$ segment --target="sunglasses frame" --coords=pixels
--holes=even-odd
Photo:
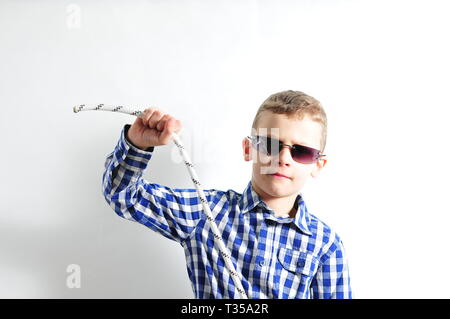
[[[245,138],[249,139],[253,146],[257,146],[260,142],[257,140],[260,138],[268,138],[273,139],[278,141],[281,146],[280,151],[279,149],[278,154],[280,153],[282,149],[286,146],[290,149],[291,156],[294,160],[296,162],[304,164],[311,164],[315,163],[322,157],[327,156],[315,148],[313,148],[298,144],[291,145],[287,144],[276,138],[268,136],[248,136]],[[317,159],[316,157],[312,162],[308,163],[303,163],[295,160],[293,156],[292,157],[292,152],[294,147],[297,147],[311,149],[318,151]],[[266,154],[262,153],[267,156],[271,156],[273,155]],[[258,147],[257,150],[259,151]]]

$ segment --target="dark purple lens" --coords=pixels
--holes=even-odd
[[[316,162],[320,155],[320,150],[319,150],[301,145],[295,145],[290,148],[292,158],[297,162],[305,164],[310,164]],[[257,141],[258,149],[261,153],[272,156],[279,154],[284,144],[278,140],[274,138],[263,136],[258,136]]]
[[[310,164],[315,162],[319,157],[320,151],[312,148],[300,145],[294,145],[294,146],[291,150],[291,155],[294,160],[300,163],[306,164]]]

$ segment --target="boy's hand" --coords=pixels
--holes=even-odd
[[[138,117],[129,129],[127,138],[137,147],[144,150],[150,147],[168,144],[171,139],[171,135],[174,131],[178,133],[182,127],[181,122],[172,116],[157,108],[150,108],[143,110],[144,114],[142,117]]]

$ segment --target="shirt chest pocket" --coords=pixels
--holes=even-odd
[[[319,265],[319,260],[312,254],[308,252],[302,252],[297,250],[286,248],[280,248],[277,255],[277,258],[280,265],[278,273],[279,278],[280,288],[284,287],[288,287],[291,289],[280,289],[280,293],[284,294],[279,298],[309,298],[309,288],[313,278],[317,272]]]

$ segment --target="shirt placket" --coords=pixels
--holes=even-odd
[[[256,267],[260,270],[261,274],[260,279],[260,285],[261,293],[265,296],[270,298],[271,293],[270,290],[269,281],[270,269],[272,261],[273,249],[273,239],[275,235],[275,229],[273,225],[267,221],[266,217],[267,211],[260,215],[262,220],[258,221],[261,223],[260,232],[258,240],[258,251],[255,268]]]

